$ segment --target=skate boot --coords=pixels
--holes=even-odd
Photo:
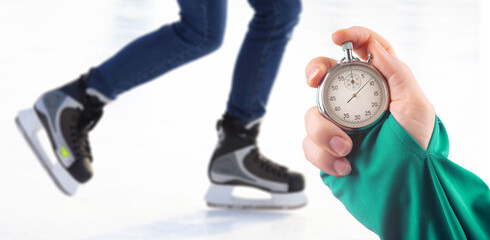
[[[265,157],[260,153],[256,143],[260,123],[256,122],[243,127],[240,119],[225,114],[223,119],[219,120],[217,126],[219,137],[219,141],[211,159],[208,172],[211,181],[211,185],[205,197],[208,205],[214,207],[239,208],[272,209],[290,209],[302,207],[306,204],[306,198],[303,192],[304,186],[304,178],[300,173],[291,172],[285,167],[273,162]],[[252,187],[269,194],[271,198],[265,199],[260,199],[246,198],[234,196],[232,192],[235,187]]]
[[[38,99],[33,108],[21,111],[16,118],[16,122],[20,130],[33,151],[41,163],[60,190],[68,195],[73,195],[77,189],[79,184],[87,182],[92,177],[92,157],[88,139],[88,133],[96,124],[102,114],[102,106],[109,100],[95,89],[86,89],[85,82],[88,76],[83,74],[79,79],[58,89],[53,90],[44,94]],[[43,128],[49,138],[56,159],[50,159],[41,145],[40,139],[37,134]]]

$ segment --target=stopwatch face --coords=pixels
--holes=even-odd
[[[331,69],[323,81],[318,90],[318,103],[320,111],[338,125],[347,130],[361,130],[369,127],[376,123],[382,116],[387,109],[389,100],[389,95],[386,82],[384,78],[377,70],[365,63],[361,62],[352,62],[338,65]]]

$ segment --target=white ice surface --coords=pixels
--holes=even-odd
[[[301,20],[288,47],[271,97],[259,140],[263,152],[273,159],[305,174],[309,204],[301,210],[278,212],[212,210],[206,207],[203,198],[208,185],[207,164],[216,141],[215,122],[224,110],[229,90],[234,61],[252,12],[246,1],[229,1],[227,29],[223,46],[217,52],[169,73],[120,97],[105,109],[104,117],[90,136],[95,160],[95,175],[92,181],[80,188],[75,197],[66,197],[56,188],[41,167],[15,127],[14,120],[17,111],[31,106],[40,94],[75,78],[90,67],[99,64],[134,38],[178,18],[178,9],[175,1],[155,0],[79,0],[73,1],[51,0],[0,1],[0,239],[377,239],[376,235],[357,222],[321,182],[318,171],[304,159],[301,143],[305,135],[303,117],[307,109],[315,104],[315,90],[306,87],[304,69],[309,60],[320,55],[338,58],[342,56],[340,48],[331,42],[330,35],[337,29],[358,25],[372,28],[390,41],[399,56],[412,70],[448,130],[451,143],[450,158],[490,183],[490,158],[488,154],[489,88],[488,59],[488,3],[471,0],[404,0],[398,1],[378,0],[372,1],[304,0]]]

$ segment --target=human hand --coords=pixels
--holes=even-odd
[[[427,149],[431,137],[435,119],[435,112],[432,105],[423,93],[415,78],[408,67],[398,59],[390,44],[383,38],[369,29],[361,27],[351,27],[351,28],[339,30],[332,35],[333,42],[339,46],[348,41],[353,43],[354,51],[360,58],[367,59],[369,53],[373,55],[372,63],[387,80],[390,89],[391,99],[389,110],[397,122],[419,143],[422,148]],[[305,121],[307,135],[303,142],[303,149],[307,160],[324,172],[335,177],[341,177],[349,174],[351,170],[350,162],[345,158],[352,149],[352,141],[348,135],[338,127],[321,115],[316,107],[311,107],[306,114]],[[337,60],[324,57],[317,57],[309,62],[306,68],[307,84],[315,88],[319,86],[330,68],[337,64]]]

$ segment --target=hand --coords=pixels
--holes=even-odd
[[[396,57],[395,52],[387,41],[371,30],[360,27],[352,27],[347,29],[339,30],[332,35],[333,42],[339,46],[348,41],[353,42],[354,52],[361,58],[365,60],[370,52],[373,56],[372,63],[380,72],[387,79],[391,95],[390,112],[398,123],[419,143],[422,148],[427,149],[431,137],[435,119],[435,112],[432,105],[423,93],[415,78],[408,67]],[[332,176],[341,177],[349,174],[351,170],[350,162],[344,157],[352,150],[352,141],[348,135],[338,127],[321,115],[316,107],[311,107],[306,114],[305,121],[307,136],[303,142],[303,148],[307,160],[324,172]],[[310,61],[306,67],[307,85],[317,88],[330,68],[336,65],[337,61],[333,59],[324,57],[319,57]]]

